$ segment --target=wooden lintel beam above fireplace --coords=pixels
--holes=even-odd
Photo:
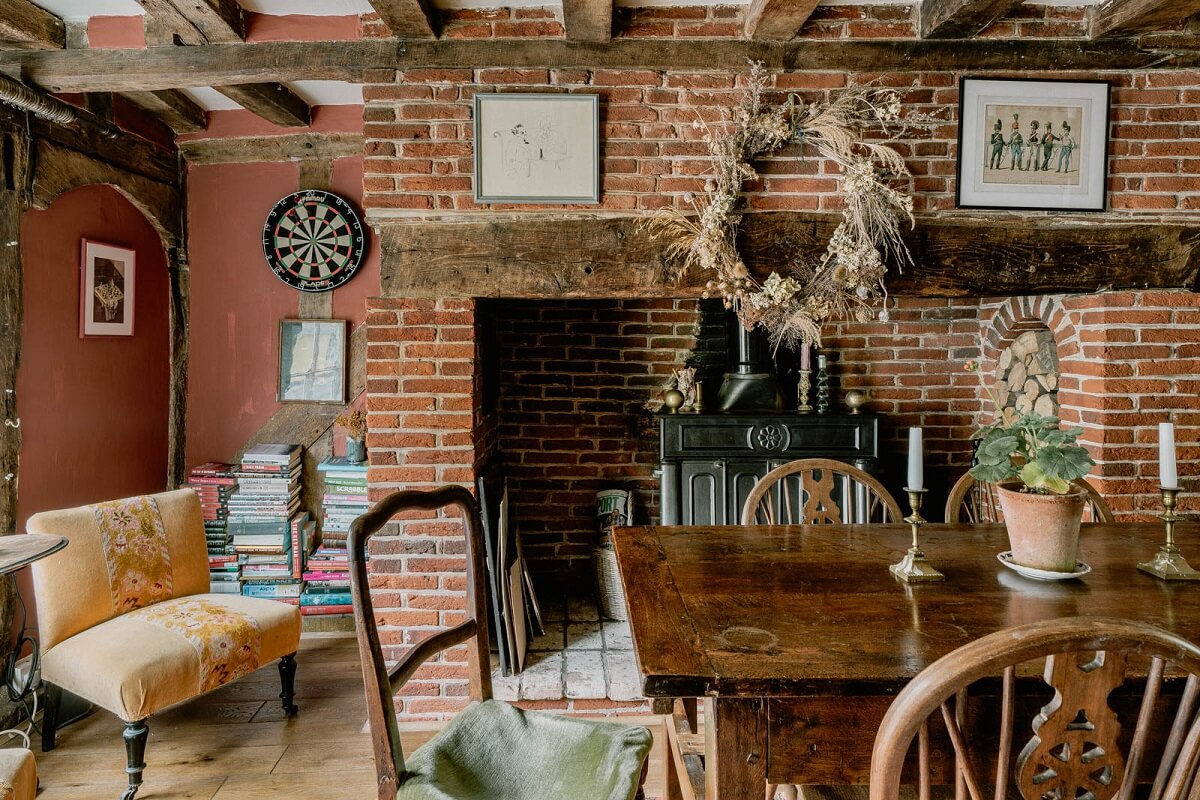
[[[634,217],[524,218],[507,217],[448,221],[377,220],[382,232],[384,296],[395,297],[473,296],[478,297],[697,297],[707,277],[694,271],[676,283],[661,277],[670,273],[661,242],[652,240]],[[1113,222],[1042,222],[1015,216],[1010,219],[967,217],[920,218],[907,238],[917,264],[901,273],[893,268],[888,277],[888,291],[908,296],[957,297],[1097,292],[1112,289],[1171,288],[1196,289],[1200,270],[1200,224]],[[790,252],[819,252],[840,217],[833,215],[775,212],[747,215],[740,249],[748,265],[760,276],[783,267]]]

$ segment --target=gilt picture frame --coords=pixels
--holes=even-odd
[[[1108,140],[1111,86],[1107,81],[1000,79],[963,77],[960,82],[959,125],[956,201],[959,208],[979,208],[1083,211],[1103,211],[1106,207]]]
[[[600,198],[599,157],[599,99],[593,94],[484,93],[474,95],[474,199],[476,203],[541,204],[596,204]]]
[[[280,403],[315,403],[342,404],[346,402],[348,373],[347,367],[348,325],[347,320],[305,319],[282,319],[279,326],[278,399]]]
[[[133,250],[85,239],[81,241],[81,273],[79,338],[106,337],[130,337],[134,335],[134,318],[136,290],[136,254]]]

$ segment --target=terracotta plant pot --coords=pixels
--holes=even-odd
[[[1043,495],[1018,491],[1022,484],[1017,481],[996,487],[1015,562],[1024,566],[1056,572],[1074,572],[1077,563],[1078,545],[1081,520],[1086,501],[1086,492],[1076,488],[1066,495]]]

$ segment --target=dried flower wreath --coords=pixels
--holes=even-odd
[[[781,107],[765,108],[762,96],[771,79],[760,63],[751,63],[748,84],[730,131],[705,133],[713,166],[702,197],[685,196],[694,207],[691,213],[673,207],[656,212],[646,221],[652,236],[666,238],[668,255],[680,262],[676,279],[694,264],[717,275],[707,282],[704,296],[722,296],[727,308],[734,309],[748,330],[758,324],[767,330],[775,345],[819,344],[822,323],[829,318],[871,319],[873,306],[886,296],[883,281],[889,256],[902,268],[913,261],[900,233],[903,219],[914,225],[912,197],[887,183],[911,176],[900,154],[888,145],[914,116],[902,121],[900,97],[894,90],[870,86],[850,87],[826,103],[805,103],[793,93]],[[823,254],[816,260],[796,254],[784,275],[774,272],[759,285],[737,252],[736,239],[743,212],[743,183],[758,176],[751,162],[792,142],[807,144],[842,169],[841,195],[846,208]],[[875,127],[884,131],[885,139],[867,141],[864,134]]]

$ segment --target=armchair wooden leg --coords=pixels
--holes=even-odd
[[[280,696],[285,714],[290,717],[298,713],[298,708],[294,703],[294,686],[296,670],[295,652],[282,657],[279,662],[279,670],[281,679],[282,689]]]
[[[148,735],[148,726],[146,720],[134,722],[127,722],[123,736],[126,748],[127,758],[127,765],[128,787],[122,796],[121,800],[133,800],[142,782],[142,774],[145,767],[145,752]]]
[[[47,682],[43,684],[45,688],[44,699],[44,708],[41,728],[42,740],[42,752],[52,751],[56,746],[56,734],[62,694],[61,688],[53,684]]]

